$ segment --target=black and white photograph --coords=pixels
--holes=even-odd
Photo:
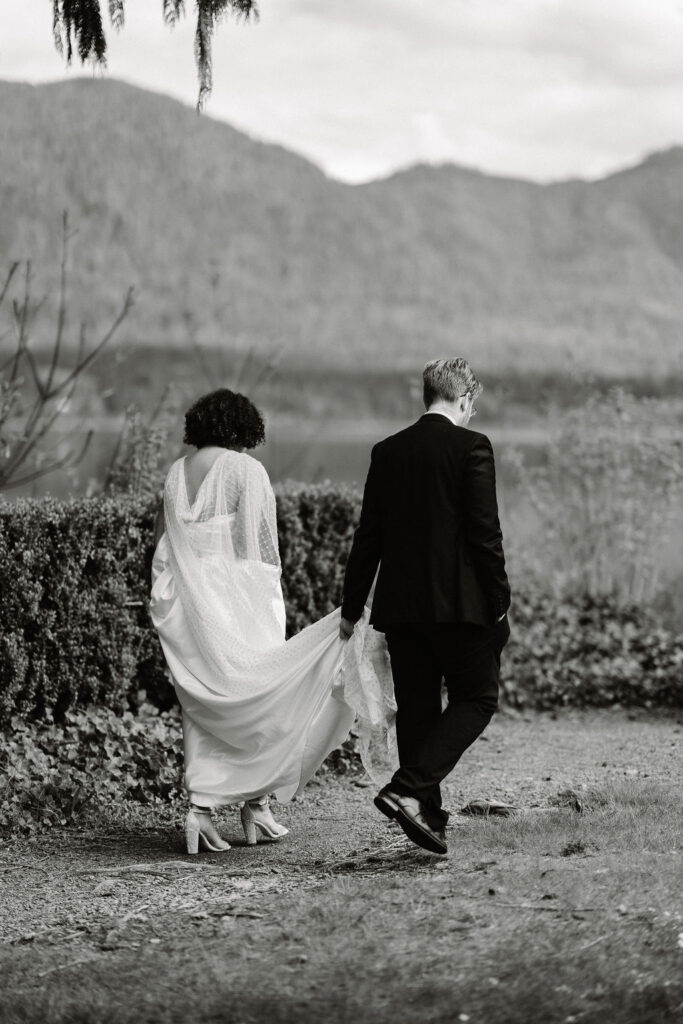
[[[677,1024],[683,1009],[683,0],[0,0],[0,1024]]]

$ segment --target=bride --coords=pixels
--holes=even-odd
[[[151,613],[182,709],[186,789],[191,803],[186,822],[187,851],[196,854],[200,841],[206,850],[229,850],[213,824],[210,811],[218,806],[241,803],[241,818],[247,843],[255,844],[257,831],[267,840],[276,841],[289,831],[274,820],[268,801],[269,793],[284,802],[300,791],[331,751],[341,744],[356,719],[365,768],[394,761],[395,736],[391,727],[395,708],[388,658],[382,637],[367,625],[367,612],[346,641],[339,608],[285,642],[285,610],[281,585],[274,495],[264,466],[245,452],[266,440],[262,416],[247,398],[224,388],[200,398],[186,413],[184,442],[197,450],[172,464],[164,485],[163,522],[159,522],[152,572]]]

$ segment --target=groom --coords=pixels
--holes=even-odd
[[[400,768],[373,801],[381,812],[397,821],[411,841],[433,852],[446,854],[445,827],[449,815],[441,806],[440,784],[489,722],[497,707],[500,655],[510,633],[506,614],[510,600],[497,507],[493,450],[485,435],[466,429],[482,387],[464,358],[432,360],[423,368],[425,413],[416,423],[378,443],[373,449],[360,518],[346,568],[342,606],[341,637],[350,636],[363,608],[379,565],[370,622],[386,634],[397,704],[396,726]],[[448,706],[442,711],[441,693],[442,678],[448,692]]]

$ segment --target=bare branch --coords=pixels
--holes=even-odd
[[[25,359],[31,372],[36,389],[36,398],[30,410],[26,415],[23,431],[22,443],[18,443],[4,467],[3,477],[6,481],[34,447],[30,441],[40,420],[45,406],[47,396],[36,364],[29,346],[27,328],[30,305],[31,261],[27,259],[25,268],[24,283],[24,296],[21,307],[15,302],[13,308],[18,331],[16,358],[9,382],[10,386],[15,384],[22,355]]]
[[[127,419],[125,413],[123,419],[105,476],[103,488],[104,493],[108,491],[112,483],[116,469],[117,464],[122,447],[127,427]]]
[[[14,261],[10,266],[5,282],[0,292],[0,305],[4,300],[5,296],[9,288],[13,278],[20,265],[20,261]]]
[[[38,468],[34,471],[21,478],[7,481],[4,485],[7,489],[17,487],[29,483],[58,469],[72,468],[82,460],[88,450],[94,432],[90,429],[80,450],[75,456],[73,451],[68,452],[63,458],[47,466]]]
[[[54,375],[59,359],[64,328],[66,320],[66,268],[69,238],[68,233],[68,213],[63,210],[62,221],[62,249],[60,265],[60,281],[56,333],[52,353],[52,358],[46,382],[46,394],[51,394]]]
[[[252,383],[252,388],[255,389],[259,387],[264,383],[274,379],[278,373],[278,364],[284,353],[284,345],[277,349],[273,354],[257,373]]]
[[[31,372],[38,395],[44,398],[45,390],[35,360],[29,346],[29,341],[26,328],[29,308],[29,289],[28,268],[27,264],[26,292],[21,308],[17,302],[13,303],[13,311],[18,334],[17,341],[17,354],[16,371],[22,355],[26,360]]]
[[[27,343],[26,336],[26,327],[28,316],[31,270],[30,261],[26,261],[24,280],[24,300],[20,307],[18,300],[13,300],[12,307],[17,335],[17,346],[14,363],[11,374],[9,383],[13,384],[16,379],[22,356],[25,352]]]
[[[132,285],[128,290],[122,307],[113,324],[91,352],[84,358],[78,361],[75,367],[62,383],[57,386],[47,397],[53,397],[66,388],[76,376],[80,375],[85,368],[92,362],[111,339],[122,322],[132,307],[134,291]],[[82,338],[85,325],[81,325]]]
[[[68,387],[64,389],[60,385],[60,390],[66,391],[55,404],[50,414],[45,416],[41,424],[32,425],[32,438],[24,447],[21,457],[21,461],[25,460],[37,447],[49,432],[66,409],[78,383],[78,376],[73,376],[68,383]],[[43,402],[41,406],[41,416],[46,414],[47,403]]]
[[[14,353],[6,359],[4,363],[0,364],[0,373],[4,371],[7,366],[11,363],[14,357]],[[0,335],[0,344],[8,337],[12,329],[8,327]]]
[[[83,357],[86,347],[86,343],[87,331],[85,323],[81,321],[79,333],[79,340],[77,354],[77,363],[80,363]]]
[[[46,396],[45,388],[41,379],[37,365],[32,352],[27,346],[24,350],[24,354],[31,370],[35,385],[38,393],[42,398]]]
[[[23,295],[20,300],[12,300],[12,322],[16,335],[16,350],[1,366],[3,398],[0,414],[0,427],[12,421],[12,428],[4,441],[6,456],[0,457],[0,485],[6,488],[20,486],[57,470],[76,465],[84,455],[92,435],[92,430],[80,450],[70,450],[61,458],[45,458],[53,449],[47,441],[48,435],[67,408],[82,374],[112,338],[133,304],[133,288],[129,289],[118,313],[109,327],[91,351],[87,351],[86,325],[81,323],[75,364],[59,381],[60,365],[67,319],[68,299],[67,275],[68,263],[68,245],[75,233],[69,229],[68,214],[63,214],[59,296],[56,327],[47,377],[44,381],[38,363],[31,349],[30,326],[33,317],[43,305],[45,298],[33,306],[30,295],[32,279],[30,260],[25,263]],[[11,266],[0,295],[0,302],[5,298],[20,263]],[[22,372],[24,361],[29,373]],[[18,475],[22,465],[25,469],[23,475]]]

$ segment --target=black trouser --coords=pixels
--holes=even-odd
[[[397,706],[397,740],[400,766],[389,786],[398,794],[416,797],[422,804],[426,819],[432,828],[443,828],[449,815],[442,809],[440,783],[451,771],[465,751],[483,731],[498,706],[500,655],[510,633],[507,617],[493,627],[462,623],[416,624],[386,627],[386,636],[391,662]],[[448,705],[442,712],[441,693],[442,678],[448,690]]]

